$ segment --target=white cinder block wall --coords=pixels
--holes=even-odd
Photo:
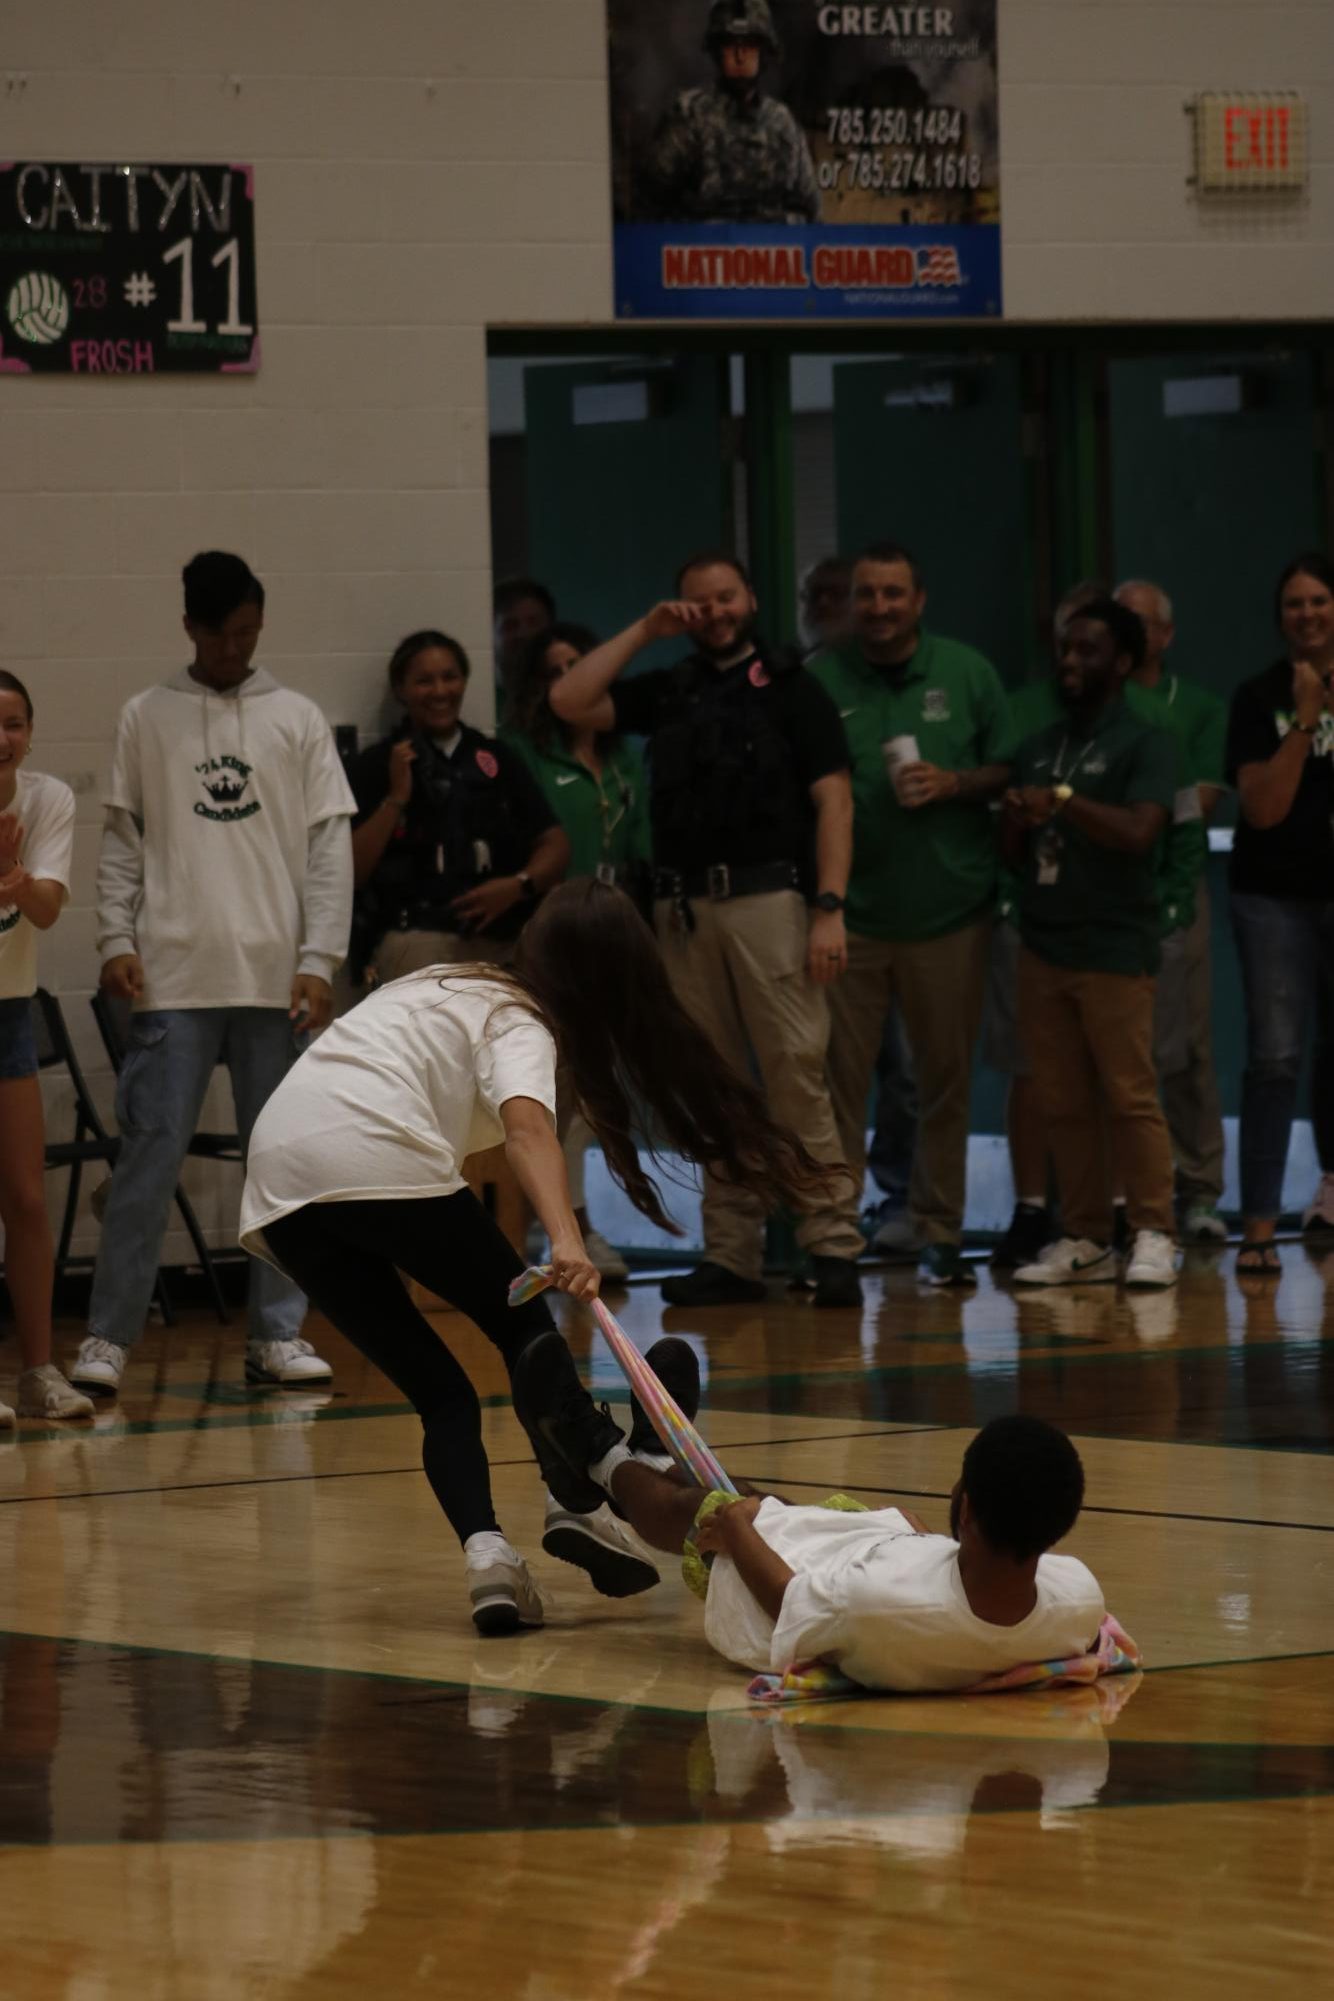
[[[0,50],[0,145],[6,158],[253,161],[264,365],[256,377],[0,378],[0,659],[31,683],[38,710],[38,763],[74,784],[81,806],[73,904],[44,946],[43,979],[62,994],[104,1103],[111,1098],[85,1001],[96,979],[92,893],[100,793],[114,717],[125,697],[182,662],[178,570],[200,546],[232,546],[248,556],[270,590],[263,660],[339,720],[375,726],[387,650],[405,629],[435,621],[459,633],[479,667],[469,713],[490,718],[485,329],[490,325],[600,324],[610,316],[611,284],[603,0],[389,0],[376,11],[347,0],[236,0],[216,11],[169,0],[51,0],[43,9],[8,10]],[[1003,199],[1007,312],[1018,319],[1326,317],[1334,303],[1334,0],[1001,0]],[[1205,87],[1303,88],[1310,102],[1314,164],[1310,200],[1277,213],[1202,212],[1187,190],[1185,96]],[[234,1211],[235,1179],[192,1183],[207,1225],[224,1234]],[[67,1125],[67,1099],[52,1091],[52,1129]]]

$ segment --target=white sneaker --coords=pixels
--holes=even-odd
[[[1182,1219],[1181,1230],[1183,1238],[1189,1243],[1226,1243],[1228,1234],[1227,1223],[1214,1207],[1205,1201],[1189,1204]],[[1334,1215],[1330,1224],[1334,1228]]]
[[[629,1275],[629,1268],[625,1259],[596,1229],[590,1228],[584,1235],[584,1246],[589,1257],[603,1279],[625,1281]]]
[[[1323,1235],[1334,1233],[1334,1173],[1324,1173],[1314,1198],[1302,1215],[1302,1231]]]
[[[1135,1233],[1124,1275],[1128,1287],[1163,1288],[1175,1286],[1179,1276],[1176,1258],[1176,1248],[1172,1239],[1164,1233],[1151,1230],[1141,1230]]]
[[[544,1622],[544,1604],[521,1556],[499,1531],[480,1532],[470,1537],[464,1549],[473,1621],[479,1632],[487,1636],[510,1634],[522,1627],[539,1628]]]
[[[69,1372],[69,1380],[76,1385],[109,1394],[117,1392],[128,1358],[128,1350],[123,1346],[92,1335],[82,1341],[74,1363]]]
[[[1013,1283],[1023,1286],[1052,1286],[1072,1284],[1114,1283],[1117,1277],[1117,1259],[1112,1249],[1089,1240],[1076,1240],[1066,1237],[1046,1246],[1035,1262],[1019,1267],[1012,1275]]]
[[[17,1424],[17,1413],[9,1406],[0,1402],[0,1430],[7,1430],[15,1428]]]
[[[93,1418],[94,1406],[90,1398],[75,1390],[56,1366],[47,1364],[21,1372],[18,1385],[18,1411],[21,1416],[60,1420]]]
[[[597,1592],[612,1598],[630,1597],[647,1590],[660,1583],[660,1573],[631,1535],[605,1505],[584,1516],[564,1510],[552,1495],[548,1494],[542,1542],[545,1553],[585,1571]]]
[[[311,1344],[301,1337],[288,1340],[249,1344],[246,1351],[245,1374],[248,1381],[284,1384],[299,1384],[330,1380],[333,1372],[330,1365],[318,1356]]]

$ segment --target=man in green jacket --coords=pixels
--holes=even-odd
[[[991,807],[1008,780],[1012,741],[1004,691],[993,666],[975,650],[923,628],[926,594],[920,567],[903,547],[883,541],[864,549],[853,566],[852,641],[819,654],[809,668],[831,695],[846,729],[853,767],[854,855],[847,897],[848,966],[843,981],[830,991],[829,1083],[845,1157],[859,1176],[864,1172],[866,1103],[885,1017],[897,999],[916,1071],[921,1112],[909,1207],[923,1247],[919,1276],[936,1286],[973,1282],[960,1254],[966,1179],[970,1079],[984,991],[997,879],[997,854]]]

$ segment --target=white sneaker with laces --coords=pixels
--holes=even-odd
[[[60,1420],[93,1418],[94,1406],[90,1398],[73,1388],[58,1368],[51,1363],[22,1371],[18,1384],[18,1411],[20,1416]]]
[[[487,1636],[509,1635],[522,1627],[537,1628],[544,1624],[544,1603],[522,1558],[500,1531],[475,1533],[464,1546],[473,1621],[479,1632]]]
[[[625,1258],[595,1229],[591,1228],[584,1233],[585,1248],[590,1259],[603,1279],[625,1281],[629,1275],[629,1268]]]
[[[114,1394],[119,1387],[128,1357],[128,1349],[99,1337],[89,1336],[82,1341],[69,1375],[70,1382],[83,1388]]]
[[[17,1415],[14,1409],[4,1403],[0,1403],[0,1430],[7,1430],[16,1427],[17,1421]]]
[[[1320,1234],[1334,1233],[1334,1173],[1324,1173],[1312,1202],[1302,1214],[1302,1231]]]
[[[1117,1259],[1111,1247],[1098,1244],[1090,1240],[1076,1240],[1065,1237],[1047,1246],[1035,1262],[1019,1267],[1012,1275],[1012,1283],[1023,1286],[1053,1286],[1077,1284],[1114,1283],[1117,1277]]]
[[[303,1338],[297,1337],[289,1340],[249,1344],[246,1351],[245,1373],[248,1381],[284,1384],[300,1384],[330,1380],[333,1372],[331,1366],[318,1356],[312,1345]]]
[[[1176,1286],[1179,1276],[1176,1258],[1176,1248],[1172,1239],[1164,1233],[1150,1230],[1141,1230],[1135,1233],[1124,1275],[1127,1287],[1162,1288]]]
[[[548,1493],[542,1543],[545,1553],[585,1571],[597,1592],[612,1598],[630,1597],[659,1584],[661,1574],[629,1530],[622,1525],[605,1505],[587,1515],[570,1514]]]

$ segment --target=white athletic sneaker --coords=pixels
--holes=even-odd
[[[1012,1273],[1012,1283],[1023,1286],[1055,1286],[1073,1284],[1114,1283],[1117,1277],[1117,1259],[1112,1249],[1089,1240],[1074,1240],[1067,1237],[1046,1246],[1035,1262],[1021,1266]]]
[[[0,1403],[0,1430],[8,1430],[16,1427],[17,1417],[16,1411],[6,1404]]]
[[[95,1414],[91,1399],[73,1388],[58,1368],[50,1363],[21,1372],[18,1384],[18,1410],[20,1416],[61,1420],[90,1418]]]
[[[1168,1235],[1157,1231],[1141,1230],[1135,1233],[1124,1275],[1128,1287],[1163,1288],[1175,1286],[1179,1276],[1174,1242]]]
[[[521,1627],[538,1628],[544,1623],[544,1604],[521,1556],[499,1531],[479,1532],[469,1538],[464,1550],[474,1625],[482,1635],[495,1636],[513,1633]]]
[[[574,1514],[566,1510],[548,1493],[542,1543],[545,1553],[585,1571],[598,1592],[612,1598],[630,1597],[659,1584],[660,1573],[630,1533],[605,1505],[588,1515]]]
[[[248,1344],[246,1353],[245,1374],[248,1381],[283,1384],[301,1384],[332,1379],[332,1367],[319,1356],[308,1341],[298,1337],[290,1340]]]
[[[1322,1177],[1314,1198],[1303,1214],[1302,1231],[1320,1234],[1334,1233],[1334,1173],[1324,1173]]]
[[[128,1358],[128,1351],[125,1347],[97,1337],[89,1336],[84,1339],[69,1373],[69,1380],[78,1386],[113,1395],[118,1389]]]
[[[590,1259],[603,1279],[625,1281],[629,1275],[629,1268],[625,1258],[595,1229],[591,1228],[584,1233],[585,1248]]]
[[[1226,1242],[1228,1234],[1227,1224],[1214,1207],[1205,1201],[1189,1204],[1182,1219],[1181,1227],[1182,1237],[1186,1242],[1201,1244]]]

